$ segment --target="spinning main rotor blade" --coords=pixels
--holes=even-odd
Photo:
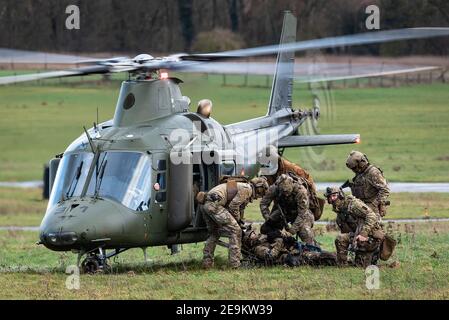
[[[295,82],[300,83],[314,83],[334,81],[351,80],[367,78],[372,78],[386,76],[390,76],[415,73],[430,71],[440,70],[440,67],[416,67],[412,68],[403,69],[388,71],[382,71],[373,73],[357,74],[350,75],[332,76],[318,76],[320,75],[305,77],[295,77]]]
[[[276,45],[206,54],[177,54],[166,57],[154,58],[148,55],[140,55],[133,59],[125,57],[120,57],[105,59],[100,59],[77,57],[71,63],[93,63],[97,65],[75,69],[24,75],[0,77],[0,85],[4,84],[29,81],[41,79],[94,74],[141,71],[143,72],[164,69],[187,72],[201,69],[203,73],[208,71],[200,65],[206,62],[211,62],[223,59],[241,58],[276,54],[280,52],[304,51],[308,50],[379,43],[404,40],[449,36],[449,28],[411,28],[394,30],[374,32],[298,42],[280,45]],[[49,56],[53,58],[51,63],[69,63],[69,56],[61,55],[53,55],[42,53],[34,53],[34,59],[31,52],[17,51],[23,54],[20,59],[20,54],[16,61],[35,63],[50,62]],[[10,56],[3,63],[11,63]],[[139,60],[135,58],[145,56]]]
[[[82,63],[90,61],[97,61],[98,59],[87,57],[71,55],[60,54],[41,52],[28,51],[4,48],[0,48],[0,63],[9,63],[40,64],[73,64]]]
[[[402,40],[421,39],[427,38],[449,36],[449,28],[407,28],[405,29],[400,29],[384,31],[370,32],[358,34],[312,40],[298,42],[287,44],[281,46],[275,45],[245,49],[214,53],[200,54],[195,54],[183,56],[181,60],[192,61],[200,61],[204,62],[225,59],[247,57],[261,56],[275,54],[279,52],[304,51],[339,47],[361,45],[383,43]]]
[[[10,84],[23,82],[53,78],[58,78],[74,76],[80,76],[94,74],[105,74],[111,72],[111,70],[104,66],[94,66],[90,67],[87,67],[69,70],[50,71],[48,72],[37,73],[18,75],[0,77],[0,85]]]
[[[321,63],[316,64],[305,62],[296,62],[294,67],[295,81],[298,83],[310,83],[345,80],[368,78],[415,73],[439,70],[439,67],[431,66],[411,66],[400,64],[395,64],[365,63],[360,64],[336,63]],[[178,71],[184,72],[218,74],[245,75],[273,75],[276,65],[270,62],[215,62],[206,64],[202,63],[189,65]]]

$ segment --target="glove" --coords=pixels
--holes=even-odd
[[[297,232],[291,227],[287,227],[286,226],[285,231],[292,236],[296,234]]]
[[[286,230],[282,230],[281,233],[282,237],[285,238],[293,237],[293,236],[290,232]]]

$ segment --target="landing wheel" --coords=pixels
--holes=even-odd
[[[83,273],[91,274],[100,273],[110,273],[112,270],[111,266],[107,263],[107,259],[104,256],[104,255],[99,252],[92,252],[94,253],[89,253],[87,257],[82,261],[81,266]]]

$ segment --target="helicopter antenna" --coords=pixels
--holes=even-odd
[[[96,153],[93,143],[92,139],[89,134],[85,126],[83,126],[83,128],[87,137],[93,153]]]
[[[97,120],[96,122],[98,125],[99,121],[99,110],[97,106],[96,113],[96,120]]]

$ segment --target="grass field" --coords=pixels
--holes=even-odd
[[[344,165],[348,152],[355,148],[367,153],[372,162],[380,166],[391,181],[449,181],[449,141],[447,134],[449,127],[449,91],[447,85],[435,84],[400,88],[382,88],[333,90],[333,103],[326,104],[322,98],[322,118],[319,124],[322,133],[361,133],[363,143],[358,146],[341,146],[306,148],[286,152],[286,156],[308,168],[318,181],[345,181],[351,174]],[[96,119],[96,108],[98,107],[101,121],[112,118],[119,89],[119,81],[100,85],[93,83],[84,84],[74,83],[61,84],[54,80],[44,85],[17,85],[0,87],[0,143],[2,150],[0,157],[0,181],[17,181],[41,179],[43,164],[56,154],[64,151],[68,144],[82,133],[82,125],[91,126]],[[265,115],[270,89],[258,87],[241,87],[242,77],[228,77],[227,82],[230,86],[223,87],[221,76],[182,75],[185,82],[182,86],[183,93],[192,99],[192,108],[199,99],[207,97],[214,101],[214,117],[225,124]],[[298,87],[293,95],[295,107],[310,108],[312,101],[310,92],[303,87]],[[249,79],[249,85],[265,85],[265,78],[254,77]],[[331,114],[335,121],[328,120]],[[328,93],[320,90],[323,95]]]
[[[449,268],[449,223],[435,224],[429,223],[415,225],[394,225],[392,229],[400,241],[396,253],[388,263],[382,262],[380,266],[380,290],[368,290],[365,285],[365,274],[363,269],[329,267],[317,269],[307,267],[295,268],[275,267],[263,268],[251,266],[238,270],[229,270],[226,265],[226,252],[220,248],[217,252],[216,268],[205,272],[200,267],[202,244],[184,245],[180,254],[171,256],[166,248],[150,248],[148,253],[152,261],[144,263],[141,249],[134,249],[121,254],[113,263],[113,275],[81,275],[79,290],[68,290],[65,285],[67,276],[64,272],[68,266],[75,262],[75,255],[68,253],[54,253],[34,244],[37,234],[30,232],[0,232],[1,245],[0,250],[0,298],[39,299],[190,299],[441,299],[449,299]],[[324,232],[317,238],[326,249],[332,250],[335,233]],[[390,269],[389,264],[394,261],[399,263],[398,267]]]

